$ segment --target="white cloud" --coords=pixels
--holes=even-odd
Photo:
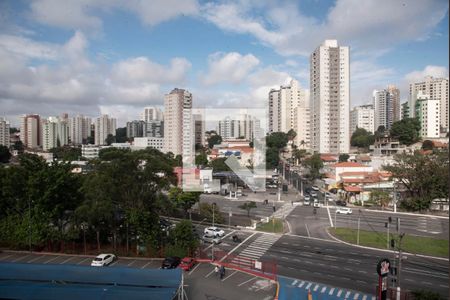
[[[266,2],[264,9],[256,9],[244,1],[235,1],[224,4],[210,3],[203,7],[202,15],[223,30],[252,35],[262,43],[274,48],[277,52],[283,55],[309,55],[323,40],[333,38],[362,51],[375,47],[379,50],[388,49],[394,45],[403,41],[423,39],[429,35],[431,30],[444,18],[448,10],[448,2],[439,0],[423,1],[413,1],[368,0],[362,2],[358,0],[339,0],[330,8],[327,17],[322,21],[304,15],[292,2],[280,3]],[[256,16],[259,12],[263,16]]]
[[[448,69],[448,68],[443,66],[427,65],[423,70],[415,71],[413,71],[405,75],[404,79],[408,84],[410,83],[419,82],[423,80],[426,76],[431,76],[437,78],[447,78],[449,74]]]
[[[48,43],[40,42],[36,42],[26,37],[1,34],[0,37],[0,49],[3,49],[3,51],[7,51],[11,54],[15,56],[23,57],[27,58],[49,60],[53,60],[57,59],[58,55],[58,46]]]
[[[203,82],[204,84],[209,85],[225,82],[236,84],[240,83],[260,62],[258,58],[251,54],[244,55],[234,52],[227,53],[217,52],[209,56],[208,61],[208,73],[202,76]]]

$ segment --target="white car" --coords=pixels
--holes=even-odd
[[[219,237],[215,236],[211,236],[207,234],[206,234],[202,237],[202,241],[205,243],[208,243],[217,244],[221,243],[221,239]]]
[[[339,214],[352,214],[352,209],[345,207],[340,207],[336,209],[336,213]]]
[[[208,227],[204,229],[204,233],[207,235],[217,237],[223,237],[225,233],[223,230],[217,227]]]
[[[319,200],[314,200],[313,205],[313,207],[318,208],[320,207],[320,205],[318,201]]]
[[[91,266],[100,266],[98,267],[106,266],[112,263],[116,258],[117,257],[113,254],[100,254],[91,262]]]

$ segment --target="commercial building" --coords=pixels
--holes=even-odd
[[[164,137],[164,121],[160,120],[155,120],[153,121],[147,122],[145,125],[145,132],[144,136],[147,137]]]
[[[148,147],[156,149],[160,151],[164,151],[164,138],[160,137],[135,137],[133,143],[133,149],[144,149]]]
[[[20,128],[20,138],[25,148],[37,148],[42,145],[41,128],[41,120],[39,115],[33,114],[29,114],[27,115],[22,115],[20,119],[21,123]]]
[[[400,120],[400,93],[399,89],[392,85],[388,85],[387,89],[373,91],[373,102],[375,113],[374,129],[377,130],[379,126],[384,126],[385,129],[390,129],[393,123]]]
[[[193,114],[194,138],[194,145],[206,146],[205,145],[205,141],[204,137],[205,129],[205,122],[202,114]]]
[[[70,118],[69,119],[69,139],[71,143],[71,144],[75,145],[86,144],[89,137],[91,137],[91,132],[90,127],[92,123],[92,119],[83,115],[77,115],[77,116]]]
[[[127,122],[126,125],[126,134],[127,138],[144,137],[146,133],[146,122],[142,120],[133,120],[135,121]]]
[[[97,118],[95,122],[95,145],[107,145],[106,140],[108,136],[110,134],[114,136],[116,135],[116,120],[115,118],[111,118],[106,114]]]
[[[420,131],[420,136],[423,138],[439,138],[440,134],[440,124],[441,126],[440,117],[440,101],[437,99],[430,99],[430,95],[425,95],[421,90],[416,94],[415,113],[415,117],[419,120],[421,128]]]
[[[56,117],[50,117],[47,119],[42,120],[42,147],[44,151],[49,151],[50,149],[66,145],[69,143],[69,127],[67,123],[66,118],[64,119]]]
[[[10,123],[4,118],[0,117],[0,144],[9,148],[10,146]]]
[[[409,117],[415,117],[417,96],[419,91],[422,91],[422,95],[428,95],[430,99],[434,99],[439,101],[440,106],[439,110],[440,118],[439,116],[441,131],[444,132],[449,132],[449,78],[435,78],[431,76],[427,76],[423,81],[414,83],[410,83],[409,92],[409,105],[408,103],[410,113]]]
[[[194,153],[193,131],[191,111],[192,107],[192,94],[186,90],[175,88],[170,93],[165,95],[164,102],[165,111],[164,116],[164,152],[171,152],[175,155],[183,154],[183,159],[187,156],[192,157]]]
[[[364,105],[360,106],[357,106],[352,109],[350,113],[350,135],[358,128],[362,128],[369,132],[374,133],[375,129],[374,120],[374,109],[373,105]]]
[[[311,126],[311,148],[315,151],[322,153],[348,153],[350,147],[349,120],[350,90],[349,86],[350,82],[350,76],[349,47],[343,46],[339,46],[337,40],[327,40],[310,55],[310,104]]]

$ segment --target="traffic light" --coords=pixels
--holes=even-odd
[[[392,238],[390,242],[391,248],[395,248],[395,240],[393,239]]]
[[[391,267],[390,269],[390,273],[391,275],[396,276],[397,274],[397,267]]]
[[[389,223],[392,223],[392,217],[389,217],[388,220]]]
[[[273,207],[273,212],[277,211],[276,210],[276,207],[274,205]]]

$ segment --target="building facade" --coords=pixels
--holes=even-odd
[[[440,108],[440,101],[437,99],[430,99],[430,95],[425,95],[421,90],[416,94],[415,113],[416,118],[419,120],[421,127],[420,131],[420,135],[423,139],[426,138],[440,138],[440,125],[441,125],[439,112]]]
[[[310,106],[311,128],[311,148],[320,153],[348,153],[350,148],[349,119],[350,91],[350,76],[349,47],[339,46],[337,40],[327,40],[310,55]]]
[[[91,137],[91,132],[90,128],[92,121],[92,119],[83,115],[78,115],[68,119],[69,129],[69,139],[71,144],[75,145],[86,144],[89,137]]]
[[[449,78],[435,78],[427,75],[423,81],[410,84],[409,91],[409,107],[410,117],[415,117],[417,95],[420,90],[423,94],[427,95],[432,99],[438,100],[440,104],[439,112],[440,116],[440,126],[442,132],[449,132]]]
[[[44,151],[48,151],[53,148],[60,147],[69,144],[69,127],[67,123],[67,118],[64,119],[56,117],[50,117],[47,119],[42,120],[42,147]]]
[[[375,113],[375,120],[374,129],[377,130],[379,126],[383,126],[387,129],[390,129],[393,123],[400,120],[400,94],[399,89],[392,85],[389,85],[387,89],[373,91],[373,102]]]
[[[146,122],[142,120],[133,120],[135,121],[127,122],[126,125],[126,134],[127,138],[144,137],[146,133]]]
[[[144,149],[148,147],[156,149],[160,151],[163,151],[164,147],[164,138],[160,137],[135,137],[133,143],[133,148],[136,149]]]
[[[147,123],[151,121],[159,120],[163,120],[163,113],[159,108],[155,107],[145,107],[142,113],[141,114],[141,120]]]
[[[20,138],[25,148],[39,148],[42,144],[41,139],[42,141],[41,132],[41,119],[39,115],[33,114],[27,115],[22,115],[20,119],[21,123],[20,130]]]
[[[99,117],[98,117],[95,122],[95,145],[107,145],[106,140],[109,134],[116,136],[116,120],[115,118],[111,118],[107,115],[103,115]]]
[[[0,144],[9,148],[10,146],[10,123],[4,118],[0,117]]]
[[[357,106],[352,109],[350,113],[350,134],[353,134],[357,128],[362,128],[369,132],[374,133],[375,129],[374,120],[374,109],[373,105],[364,105],[360,106]]]

